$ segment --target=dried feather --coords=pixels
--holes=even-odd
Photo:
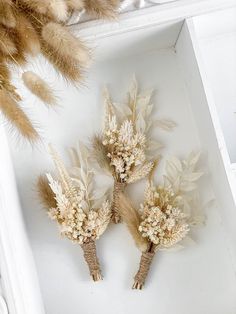
[[[30,71],[28,71],[23,73],[22,78],[25,85],[30,91],[45,103],[49,105],[55,105],[56,103],[56,99],[54,95],[52,90],[48,84],[36,74]]]
[[[77,38],[70,33],[65,27],[53,22],[50,22],[44,26],[42,30],[42,37],[49,47],[56,52],[61,55],[64,59],[69,58],[79,61],[81,66],[87,66],[90,60],[89,54],[88,50],[79,38]]]
[[[121,194],[119,198],[119,213],[122,219],[127,226],[137,246],[140,250],[144,252],[147,250],[148,246],[148,242],[147,238],[142,237],[142,236],[138,229],[141,222],[141,219],[139,214],[131,204],[130,202],[124,194]]]
[[[55,208],[57,207],[57,203],[55,199],[55,195],[49,185],[48,180],[45,176],[41,175],[38,177],[37,184],[37,189],[39,197],[43,205],[46,209]]]
[[[11,1],[12,0],[0,0],[0,23],[5,26],[9,28],[13,28],[16,26],[16,22],[15,15],[13,9],[13,5]]]
[[[22,136],[32,142],[36,141],[39,137],[39,136],[28,117],[20,107],[14,98],[10,96],[10,95],[6,90],[2,89],[0,89],[0,109],[6,118],[19,132]]]

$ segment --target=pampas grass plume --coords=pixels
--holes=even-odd
[[[40,54],[40,44],[39,40],[38,35],[33,26],[28,19],[25,18],[22,14],[18,14],[17,19],[17,32],[23,49],[27,52],[34,56],[36,56],[39,52]]]
[[[42,30],[42,37],[49,47],[50,47],[56,52],[61,55],[64,59],[69,58],[77,60],[82,66],[88,66],[90,59],[89,53],[87,47],[83,44],[81,40],[72,35],[65,27],[57,23],[50,22],[44,26]]]
[[[51,88],[50,87],[43,79],[33,72],[29,71],[22,73],[22,78],[25,85],[30,91],[45,103],[49,105],[53,105],[56,104],[56,99]]]
[[[123,193],[119,197],[119,213],[121,217],[121,218],[127,226],[137,246],[140,250],[144,252],[146,251],[148,246],[148,242],[146,238],[143,238],[141,234],[138,229],[140,224],[140,215],[132,205],[131,203]]]
[[[83,0],[67,0],[67,4],[69,8],[69,9],[74,10],[81,10],[85,7],[84,6],[85,1]]]
[[[98,18],[112,19],[116,18],[118,9],[120,4],[120,0],[86,0],[85,3],[85,8],[88,13],[89,14]]]
[[[14,28],[16,25],[16,21],[12,8],[12,4],[10,0],[0,0],[0,23],[5,26],[10,28]]]
[[[14,100],[6,90],[2,89],[0,89],[0,109],[2,113],[11,124],[13,126],[17,129],[22,136],[31,142],[32,142],[36,141],[39,137],[39,136],[28,117],[20,107],[18,103]]]
[[[54,197],[54,194],[52,190],[49,185],[47,178],[43,175],[40,175],[38,178],[37,183],[37,187],[38,195],[41,201],[43,206],[48,209],[57,207],[57,205],[56,201]]]

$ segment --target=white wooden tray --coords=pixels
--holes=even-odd
[[[235,129],[233,112],[236,105],[235,84],[236,20],[236,1],[184,1],[162,6],[124,15],[118,24],[88,22],[75,29],[90,41],[95,43],[95,59],[86,81],[86,86],[79,90],[64,84],[47,64],[47,72],[41,75],[52,81],[58,92],[63,107],[58,109],[58,113],[50,112],[23,89],[26,106],[31,107],[31,115],[42,122],[44,142],[38,149],[17,147],[15,140],[8,139],[2,127],[0,134],[1,141],[0,170],[0,264],[3,293],[10,314],[95,314],[167,313],[184,314],[234,314],[236,310],[235,248],[236,232],[235,180],[231,164],[236,161],[233,133]],[[183,158],[192,150],[200,149],[204,152],[201,165],[206,173],[201,182],[202,202],[215,198],[214,207],[207,209],[207,226],[194,230],[193,237],[197,244],[175,253],[162,252],[156,256],[146,288],[141,292],[131,290],[132,278],[138,265],[140,255],[124,226],[112,226],[98,243],[98,250],[105,278],[103,282],[94,284],[90,279],[79,247],[59,237],[55,224],[49,220],[39,205],[35,190],[35,179],[38,174],[52,168],[52,163],[46,151],[46,142],[52,142],[63,155],[64,148],[75,144],[78,139],[85,140],[100,129],[102,114],[102,100],[101,91],[104,84],[109,84],[113,97],[121,101],[134,71],[142,88],[156,88],[154,115],[173,119],[179,125],[173,134],[157,131],[156,136],[166,144],[162,156],[175,155]],[[144,181],[130,190],[131,197],[137,191],[141,192]],[[0,309],[5,314],[7,309],[2,301]],[[39,58],[37,68],[40,72],[40,64],[46,62]],[[199,18],[190,16],[203,14]]]

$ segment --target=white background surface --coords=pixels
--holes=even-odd
[[[64,156],[64,148],[75,144],[78,139],[85,140],[100,129],[102,116],[102,104],[101,93],[104,82],[111,86],[111,92],[116,100],[121,101],[127,88],[133,73],[135,72],[142,88],[153,88],[157,90],[153,99],[155,106],[154,116],[173,119],[179,126],[172,135],[161,131],[155,132],[155,138],[163,140],[166,147],[162,152],[165,156],[174,154],[183,158],[192,150],[201,148],[200,142],[185,83],[181,75],[181,67],[174,46],[181,24],[176,26],[163,28],[160,34],[153,28],[142,33],[134,32],[114,38],[110,37],[99,42],[97,61],[90,71],[85,86],[77,90],[69,85],[66,89],[64,83],[57,79],[48,66],[46,73],[40,73],[52,82],[60,96],[60,102],[64,106],[57,109],[58,114],[45,108],[28,93],[23,94],[26,104],[32,108],[31,116],[37,116],[42,123],[44,141],[40,148],[20,150],[14,148],[13,155],[23,212],[36,263],[47,314],[81,313],[86,314],[129,314],[133,313],[188,314],[234,314],[236,310],[236,283],[234,269],[225,234],[216,205],[207,211],[207,225],[194,231],[193,237],[197,244],[175,253],[162,252],[156,255],[145,289],[141,292],[131,290],[133,276],[137,269],[140,255],[124,226],[111,226],[98,243],[98,251],[104,275],[104,281],[96,284],[90,281],[87,268],[83,260],[80,248],[65,239],[61,241],[54,222],[49,221],[43,209],[39,206],[35,189],[35,181],[38,174],[52,168],[52,163],[46,152],[46,143],[51,141]],[[205,178],[201,180],[203,202],[213,198],[210,175],[207,171],[207,152],[203,153],[202,167],[206,170]],[[144,182],[129,191],[131,196],[135,194],[135,202],[141,201],[141,193]],[[108,50],[111,58],[103,60]],[[37,70],[40,70],[40,63],[45,61],[39,61]]]

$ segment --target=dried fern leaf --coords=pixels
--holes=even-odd
[[[67,58],[71,58],[79,61],[81,66],[87,66],[90,60],[90,58],[88,50],[79,38],[77,38],[70,33],[65,27],[57,23],[49,22],[43,27],[42,32],[42,37],[43,39],[51,49],[55,51],[59,54],[65,59]]]
[[[45,103],[49,105],[55,105],[56,103],[56,99],[51,88],[50,87],[45,81],[36,74],[30,71],[28,71],[23,73],[22,78],[25,85],[30,91]]]
[[[127,181],[128,184],[133,183],[147,176],[151,171],[154,166],[154,162],[150,161],[152,162],[145,162],[141,167],[137,167],[130,176]]]
[[[124,221],[128,228],[137,246],[140,250],[144,252],[146,251],[148,247],[148,243],[147,238],[142,237],[142,236],[138,229],[141,222],[141,219],[139,214],[134,208],[130,202],[124,194],[122,193],[119,198],[119,213],[123,221]]]
[[[2,89],[0,89],[0,109],[3,114],[6,118],[19,132],[22,136],[32,142],[36,141],[39,137],[39,136],[28,117],[20,107],[16,101],[10,95],[6,90]]]
[[[85,3],[85,8],[88,14],[97,18],[113,19],[116,18],[118,9],[120,4],[120,1],[118,0],[86,0]]]
[[[37,184],[37,189],[39,197],[43,205],[46,209],[55,208],[57,207],[57,203],[55,199],[55,196],[50,186],[49,185],[47,178],[43,175],[41,175],[38,177]]]

